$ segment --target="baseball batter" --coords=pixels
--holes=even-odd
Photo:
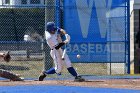
[[[73,68],[70,60],[67,54],[65,52],[64,59],[63,61],[62,57],[63,53],[63,49],[61,47],[70,42],[70,36],[64,31],[66,30],[56,27],[55,26],[54,22],[48,22],[47,25],[47,31],[45,31],[45,37],[47,41],[47,43],[51,49],[50,54],[53,59],[55,66],[55,67],[50,69],[47,71],[43,71],[39,77],[39,81],[43,81],[43,80],[46,76],[48,74],[61,74],[62,69],[64,65],[65,64],[69,73],[76,78],[75,79],[74,81],[78,81],[80,82],[85,81],[85,79],[78,75],[74,68]]]

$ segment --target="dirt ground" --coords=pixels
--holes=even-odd
[[[128,89],[139,89],[140,91],[140,79],[111,79],[107,80],[90,80],[83,82],[75,82],[71,80],[53,80],[37,81],[32,80],[18,81],[14,81],[4,80],[0,80],[0,86],[13,86],[28,85],[55,85],[70,86],[75,86],[90,87],[94,87],[109,88],[119,88],[123,89],[121,88]]]

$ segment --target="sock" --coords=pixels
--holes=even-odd
[[[71,75],[73,75],[75,78],[77,75],[77,73],[73,67],[71,67],[67,68],[67,69]]]
[[[54,68],[51,68],[43,73],[47,74],[55,74],[56,73]]]

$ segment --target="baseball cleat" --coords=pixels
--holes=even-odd
[[[43,72],[39,77],[38,81],[39,79],[39,81],[43,81],[46,76]]]
[[[77,82],[84,82],[86,80],[80,76],[76,76],[74,81]]]

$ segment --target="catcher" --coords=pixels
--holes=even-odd
[[[10,79],[12,81],[23,81],[24,80],[22,76],[21,78],[20,75],[16,74],[13,73],[2,69],[0,69],[0,77]],[[10,62],[11,58],[10,53],[9,55],[9,51],[6,53],[0,53],[0,58],[3,58],[5,60],[3,61]]]

